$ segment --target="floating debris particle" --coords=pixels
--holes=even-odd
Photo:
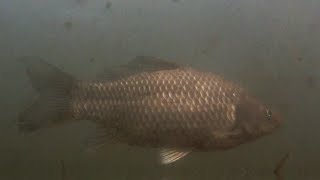
[[[112,2],[111,1],[107,1],[105,7],[106,9],[110,9],[112,5]]]
[[[88,1],[89,0],[76,0],[76,3],[80,5],[81,6],[87,5]]]
[[[303,58],[301,57],[297,57],[296,60],[296,62],[301,63],[299,62],[303,62]]]
[[[63,24],[66,29],[69,30],[73,27],[73,23],[70,21],[65,21],[67,22],[63,22],[65,23]]]
[[[209,50],[207,49],[202,49],[201,52],[201,54],[207,54]]]
[[[284,168],[284,165],[287,160],[289,157],[290,153],[288,153],[290,152],[286,153],[282,159],[281,158],[279,162],[278,162],[274,171],[275,177],[276,175],[276,180],[284,180],[283,171],[282,169]]]
[[[214,37],[210,38],[209,38],[207,43],[205,44],[207,44],[204,48],[200,50],[200,53],[206,55],[217,48],[218,46],[219,41],[218,38]]]
[[[316,86],[316,80],[315,79],[312,75],[308,75],[306,78],[306,83],[308,88],[315,88]]]
[[[91,63],[95,62],[95,58],[93,57],[89,59],[90,64]]]
[[[320,28],[320,24],[318,23],[312,23],[308,25],[308,29],[309,33],[314,33],[318,32]]]
[[[60,160],[61,174],[61,180],[66,180],[66,172],[64,160]]]

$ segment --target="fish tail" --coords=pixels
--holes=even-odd
[[[71,95],[71,91],[73,86],[76,81],[74,77],[47,63],[40,57],[26,56],[18,59],[20,61],[25,64],[28,76],[32,84],[32,87],[39,93],[39,97],[27,108],[19,114],[18,123],[18,128],[19,132],[26,133],[30,133],[39,130],[39,129],[54,126],[65,122],[72,119],[72,115],[70,109]]]

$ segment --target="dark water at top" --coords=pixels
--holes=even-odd
[[[319,165],[320,159],[320,114],[319,110],[320,104],[320,22],[320,2],[316,0],[303,1],[297,0],[174,0],[110,0],[109,2],[102,0],[1,0],[0,5],[0,78],[1,90],[0,112],[0,179],[13,180],[100,180],[105,179],[122,180],[165,180],[226,179],[253,180],[276,179],[273,173],[277,163],[289,151],[290,155],[283,168],[284,179],[297,180],[304,179],[313,180],[320,179]],[[206,153],[194,153],[182,160],[167,167],[157,165],[157,151],[111,144],[96,153],[87,152],[84,143],[94,130],[94,125],[87,123],[76,123],[57,128],[40,131],[32,135],[23,136],[17,132],[15,121],[18,115],[36,96],[26,76],[23,66],[14,59],[24,55],[37,55],[80,78],[91,78],[104,69],[127,61],[138,55],[150,55],[170,59],[175,62],[218,73],[241,84],[281,112],[287,120],[285,126],[271,135],[229,151]]]

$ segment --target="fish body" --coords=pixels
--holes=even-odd
[[[186,69],[165,70],[161,71],[143,73],[113,81],[96,81],[98,82],[79,81],[73,89],[71,107],[75,119],[87,119],[103,123],[107,132],[112,132],[111,136],[116,137],[121,141],[140,146],[163,147],[172,147],[202,149],[214,149],[226,146],[232,146],[233,144],[229,142],[224,142],[230,135],[234,135],[238,132],[233,131],[236,119],[236,106],[240,99],[240,97],[243,93],[241,88],[230,83],[225,82],[220,77],[186,68]]]
[[[106,137],[120,143],[144,147],[150,147],[166,149],[162,151],[162,163],[170,163],[179,159],[192,151],[210,151],[226,149],[248,142],[270,133],[281,124],[282,120],[268,108],[251,95],[244,89],[235,83],[226,80],[220,76],[212,73],[199,71],[189,67],[182,66],[156,58],[141,56],[122,66],[122,70],[108,74],[105,78],[91,81],[78,80],[41,60],[30,57],[21,58],[28,64],[28,72],[34,87],[40,92],[40,99],[20,115],[20,131],[31,132],[43,127],[47,127],[70,120],[88,120],[94,122],[101,128],[103,133],[99,137]]]

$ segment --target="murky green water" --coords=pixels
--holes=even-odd
[[[277,179],[273,173],[277,163],[289,151],[290,155],[282,170],[285,179],[296,180],[320,180],[319,164],[320,138],[319,92],[320,88],[320,22],[320,2],[315,0],[304,1],[292,0],[182,0],[178,1],[162,0],[111,0],[109,4],[102,0],[1,0],[0,5],[0,78],[1,90],[0,112],[0,179],[11,180],[98,180],[104,179],[121,180],[175,180],[222,179],[252,180]],[[95,128],[91,123],[76,123],[53,129],[44,130],[31,135],[24,136],[18,133],[15,125],[18,114],[37,96],[29,83],[22,65],[14,60],[22,55],[37,55],[73,74],[79,78],[91,78],[104,69],[128,61],[138,55],[150,55],[170,59],[176,62],[221,74],[230,79],[242,84],[281,112],[287,120],[285,126],[271,135],[254,142],[225,152],[195,153],[170,166],[162,167],[157,164],[157,151],[112,144],[95,153],[87,152],[84,144]]]

